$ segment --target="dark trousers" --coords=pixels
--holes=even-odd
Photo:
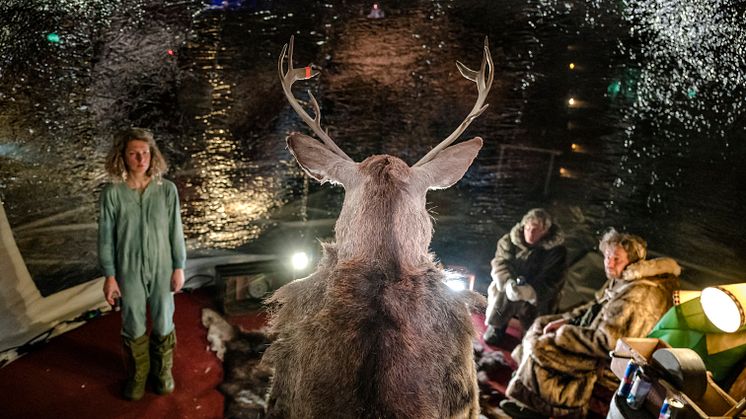
[[[536,306],[524,301],[519,301],[515,302],[508,299],[505,292],[498,292],[495,294],[496,300],[492,313],[487,313],[486,323],[502,333],[507,327],[510,320],[514,317],[518,318],[524,330],[528,330],[537,316],[537,311]]]

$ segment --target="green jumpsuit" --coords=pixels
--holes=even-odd
[[[122,295],[122,335],[130,339],[135,339],[146,334],[146,304],[150,306],[153,333],[164,337],[173,331],[174,300],[171,291],[171,276],[174,269],[185,267],[186,253],[180,214],[177,186],[164,178],[160,183],[153,179],[142,193],[128,187],[126,183],[113,183],[106,186],[101,193],[98,248],[100,264],[106,276],[115,276]]]

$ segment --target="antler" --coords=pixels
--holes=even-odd
[[[478,96],[475,104],[470,112],[456,130],[449,136],[411,167],[419,166],[426,163],[432,159],[461,135],[471,123],[475,119],[489,106],[488,104],[483,106],[492,84],[494,76],[494,67],[488,45],[488,40],[485,36],[484,47],[484,55],[479,72],[473,71],[457,60],[457,66],[462,76],[476,83],[478,90]]]
[[[328,148],[336,154],[352,162],[352,159],[341,150],[321,127],[320,120],[321,115],[319,106],[317,101],[309,89],[308,91],[315,114],[315,118],[313,118],[306,112],[293,95],[291,88],[293,83],[298,80],[304,80],[309,79],[321,73],[309,67],[294,69],[292,63],[294,36],[291,36],[290,43],[284,45],[278,61],[278,72],[283,90],[291,106],[303,120],[317,135]],[[283,69],[283,61],[287,56],[288,66],[288,70],[286,74]]]

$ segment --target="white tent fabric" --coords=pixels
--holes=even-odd
[[[81,284],[46,297],[42,297],[30,275],[15,242],[2,202],[0,202],[0,365],[6,364],[21,355],[17,348],[48,331],[50,338],[83,324],[84,322],[71,323],[67,321],[75,319],[88,311],[97,309],[106,310],[110,309],[103,296],[103,277]]]

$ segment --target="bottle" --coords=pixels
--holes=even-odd
[[[616,394],[621,397],[626,399],[629,394],[632,387],[633,381],[636,373],[639,367],[634,361],[633,359],[629,359],[625,372],[619,387]]]
[[[675,419],[678,417],[679,413],[683,411],[684,405],[681,401],[676,398],[672,397],[667,397],[664,401],[659,413],[659,419]]]
[[[633,384],[627,397],[627,403],[631,409],[638,410],[643,405],[647,395],[652,387],[652,380],[643,367],[642,366],[638,368]]]

